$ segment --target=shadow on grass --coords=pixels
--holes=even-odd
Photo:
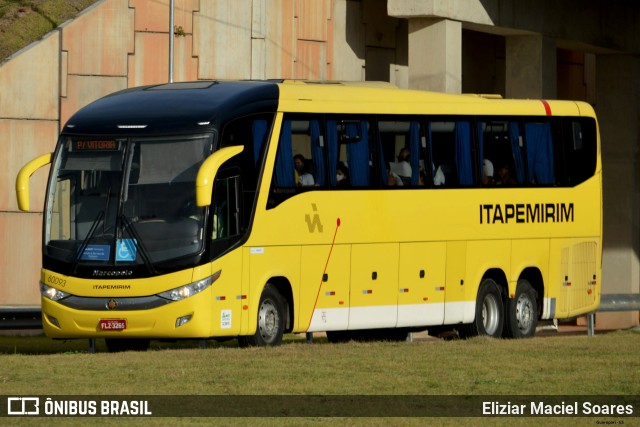
[[[76,354],[89,352],[89,339],[55,340],[47,337],[42,334],[26,336],[14,336],[8,335],[0,336],[0,354],[42,355],[49,354]],[[186,339],[184,340],[152,340],[148,351],[154,351],[178,349],[217,348],[238,348],[237,338],[221,341],[210,339],[206,340]],[[300,344],[306,344],[305,335],[288,334],[284,336],[283,345]],[[104,339],[96,339],[96,352],[103,353],[108,351]],[[327,343],[326,338],[315,338],[314,343]]]
[[[40,333],[35,335],[21,336],[8,334],[0,336],[0,355],[7,354],[36,355],[89,353],[89,339],[55,340],[47,337]],[[228,339],[220,341],[213,339],[200,340],[194,339],[186,339],[182,340],[151,340],[149,351],[192,349],[239,348],[238,339]],[[536,338],[557,338],[577,336],[588,336],[585,328],[572,326],[566,327],[561,326],[558,330],[544,330],[536,333]],[[283,345],[308,345],[305,334],[286,334],[283,339]],[[431,341],[436,342],[443,340],[428,336],[426,332],[413,334],[413,342]],[[96,339],[96,353],[102,353],[108,352],[104,339]],[[328,344],[326,336],[322,333],[316,333],[313,340],[313,344]],[[603,335],[618,332],[615,330],[598,330],[595,335]],[[633,328],[632,331],[640,334],[640,328]],[[449,341],[460,341],[457,338]]]

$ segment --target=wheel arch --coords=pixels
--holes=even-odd
[[[503,301],[505,301],[508,297],[508,282],[507,277],[505,273],[502,269],[498,268],[491,268],[485,272],[480,282],[481,283],[486,279],[490,279],[494,280],[499,287]]]
[[[519,276],[519,280],[523,279],[527,280],[535,292],[536,293],[536,297],[537,313],[539,319],[542,312],[542,304],[544,297],[544,280],[541,271],[536,267],[526,267]]]
[[[285,276],[274,276],[269,279],[267,283],[274,287],[282,297],[285,303],[285,332],[291,332],[293,329],[294,321],[295,317],[293,291],[290,281]]]

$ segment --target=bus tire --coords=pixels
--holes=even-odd
[[[285,313],[284,309],[285,305],[283,298],[273,285],[267,284],[263,290],[258,308],[257,328],[255,334],[251,336],[239,337],[239,343],[241,347],[257,346],[261,347],[268,346],[276,346],[281,344],[284,332],[285,324]]]
[[[150,344],[150,339],[139,339],[107,338],[105,340],[106,346],[109,352],[138,351],[148,351]]]
[[[502,301],[500,289],[494,280],[489,278],[483,280],[479,288],[476,302],[475,315],[473,323],[463,326],[459,331],[460,337],[465,338],[475,336],[480,336],[501,337],[502,335],[504,320],[504,305]]]
[[[517,284],[515,298],[508,300],[506,306],[506,318],[504,327],[505,331],[505,337],[512,338],[528,338],[533,336],[536,330],[538,317],[537,308],[537,295],[530,283],[525,279],[520,279]]]

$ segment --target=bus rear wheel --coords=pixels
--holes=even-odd
[[[533,336],[536,330],[538,314],[537,311],[537,298],[536,293],[530,284],[526,279],[520,279],[517,284],[515,298],[508,300],[507,304],[506,313],[507,317],[505,323],[505,337],[512,338],[528,338]]]
[[[492,279],[484,279],[481,284],[478,293],[476,302],[475,317],[473,323],[463,326],[459,332],[460,336],[464,338],[481,335],[479,336],[502,337],[504,318],[504,306],[502,302],[500,289],[496,282]]]
[[[239,337],[239,345],[242,347],[257,346],[278,346],[282,341],[285,324],[284,302],[282,297],[273,285],[267,284],[264,289],[261,296],[258,311],[257,326],[256,333],[251,336]]]
[[[131,339],[115,338],[111,339],[107,338],[105,341],[107,348],[109,352],[137,351],[148,351],[150,344],[150,339]]]

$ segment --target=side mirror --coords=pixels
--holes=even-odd
[[[212,199],[213,183],[218,170],[223,163],[240,153],[244,150],[244,146],[234,146],[223,148],[215,152],[205,160],[198,171],[196,179],[196,203],[198,207],[203,207],[211,205]]]
[[[30,207],[30,193],[29,188],[30,178],[33,173],[42,167],[51,163],[53,158],[53,153],[48,153],[28,162],[25,166],[22,167],[18,174],[16,181],[16,195],[19,209],[22,211],[29,211]]]

